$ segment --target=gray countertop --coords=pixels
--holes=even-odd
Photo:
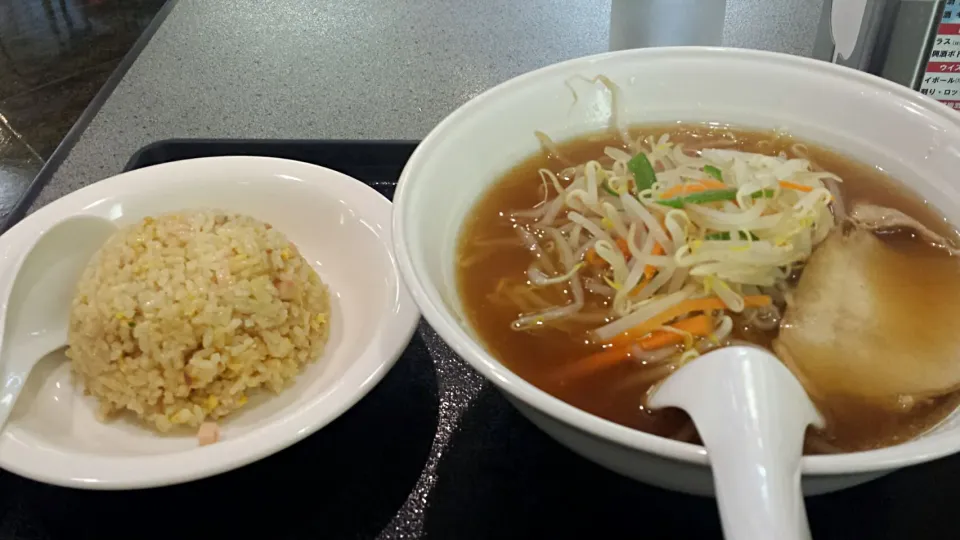
[[[521,73],[567,59],[607,50],[609,0],[236,0],[229,2],[180,0],[84,132],[33,205],[32,210],[88,184],[119,172],[129,157],[142,146],[165,138],[198,137],[210,138],[419,139],[456,107],[484,90]],[[822,0],[728,0],[724,44],[807,55],[812,52]]]

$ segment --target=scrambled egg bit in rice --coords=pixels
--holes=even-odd
[[[329,301],[327,288],[296,248],[281,232],[251,217],[219,211],[187,211],[144,219],[115,233],[92,259],[78,283],[71,313],[68,354],[74,372],[88,393],[98,399],[102,418],[127,409],[163,433],[177,426],[198,427],[243,407],[250,393],[264,387],[278,393],[311,361],[321,355],[329,335]]]

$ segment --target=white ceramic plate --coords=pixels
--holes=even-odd
[[[0,467],[36,480],[59,485],[93,489],[128,489],[172,484],[217,474],[255,461],[301,440],[335,419],[373,388],[401,355],[420,316],[400,279],[391,247],[391,203],[371,188],[341,173],[295,161],[253,157],[221,157],[180,161],[121,174],[75,192],[39,210],[0,237],[0,289],[10,277],[4,270],[40,233],[67,216],[78,214],[99,215],[124,225],[148,215],[191,208],[218,208],[247,214],[277,226],[292,240],[330,288],[332,309],[331,336],[323,356],[306,368],[294,385],[280,395],[262,394],[234,415],[221,420],[221,441],[201,448],[192,431],[162,436],[126,417],[104,424],[95,419],[96,402],[72,384],[68,361],[62,353],[46,357],[31,376],[5,431],[0,436]]]

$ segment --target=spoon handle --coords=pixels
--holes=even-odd
[[[721,429],[702,429],[697,428],[709,451],[715,487],[725,538],[729,540],[809,540],[811,536],[806,515],[801,485],[800,460],[802,437],[791,440],[781,440],[769,447],[750,445],[738,448],[728,443],[732,436]],[[739,426],[729,426],[729,430],[743,430],[741,434],[732,437],[750,437],[755,435]]]
[[[726,540],[809,540],[811,536],[807,521],[801,485],[800,463],[805,432],[808,425],[821,423],[820,417],[801,385],[785,366],[767,352],[753,347],[731,347],[709,353],[683,367],[666,380],[648,401],[652,407],[674,406],[685,409],[692,418],[709,455],[724,533]]]

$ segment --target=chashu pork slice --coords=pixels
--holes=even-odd
[[[953,247],[951,242],[913,218],[896,209],[865,203],[858,203],[854,207],[849,217],[851,221],[864,228],[872,230],[886,230],[909,229],[922,238],[953,255],[960,255],[960,251]]]
[[[887,404],[901,396],[930,397],[960,388],[960,264],[941,249],[897,249],[864,228],[838,227],[816,250],[808,262],[784,315],[775,349],[814,395],[842,394]]]

